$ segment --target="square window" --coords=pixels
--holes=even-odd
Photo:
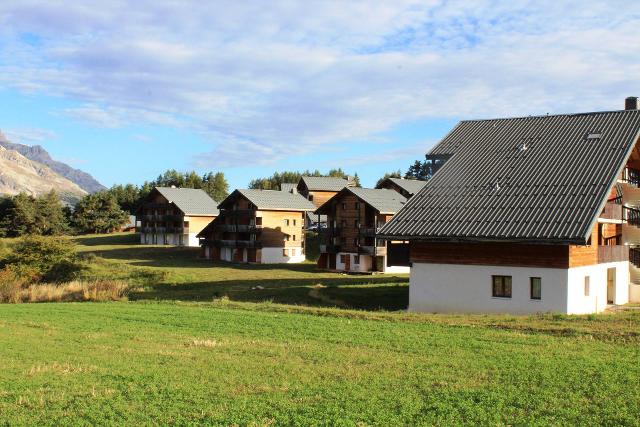
[[[492,297],[508,298],[512,298],[512,276],[492,276]]]
[[[309,201],[313,202],[314,198],[314,197],[313,195],[309,195],[308,198]]]
[[[586,297],[590,296],[590,276],[585,276],[584,281],[584,294]]]
[[[541,300],[541,278],[539,277],[531,277],[530,280],[530,298],[536,300]]]
[[[358,265],[360,262],[360,256],[358,255],[354,255],[353,260],[354,258],[354,264]]]

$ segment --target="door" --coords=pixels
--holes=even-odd
[[[336,259],[337,255],[335,254],[329,254],[329,269],[334,270],[336,269]]]
[[[613,304],[615,300],[616,276],[616,268],[607,268],[607,304]]]
[[[345,268],[344,266],[345,271],[350,271],[351,257],[352,256],[348,254],[346,255],[345,256],[345,264],[344,262]]]

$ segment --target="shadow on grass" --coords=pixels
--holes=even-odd
[[[233,301],[252,302],[261,302],[270,301],[275,303],[371,310],[384,310],[393,311],[406,309],[408,304],[408,279],[399,277],[367,277],[355,279],[336,276],[337,278],[248,280],[209,282],[197,282],[186,284],[160,284],[149,286],[143,291],[130,294],[129,300],[170,300],[193,301],[210,301],[217,298],[226,297]]]
[[[126,245],[135,244],[140,242],[139,234],[133,233],[114,233],[116,234],[99,235],[77,236],[72,239],[78,244],[86,246],[120,245]]]

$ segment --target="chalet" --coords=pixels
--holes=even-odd
[[[481,120],[461,121],[426,157],[443,160],[440,168],[425,185],[379,233],[381,238],[409,240],[411,269],[409,310],[425,312],[500,312],[519,313],[552,312],[575,314],[601,312],[609,305],[640,301],[640,252],[636,247],[640,242],[640,112],[635,98],[630,98],[624,111]]]
[[[426,181],[412,179],[394,178],[387,178],[377,185],[376,188],[385,189],[390,189],[396,191],[401,194],[407,199],[419,192],[426,183]]]
[[[259,263],[296,263],[305,261],[305,242],[304,223],[305,213],[315,209],[313,204],[300,195],[282,191],[246,189],[237,189],[219,205],[220,215],[199,233],[200,243],[203,249],[203,256],[216,261]]]
[[[377,230],[388,221],[402,208],[406,201],[405,197],[394,190],[384,189],[366,189],[354,187],[346,187],[317,209],[315,213],[327,216],[327,228],[321,231],[322,238],[318,263],[319,268],[339,271],[366,272],[409,273],[407,247],[403,242],[387,242],[376,238]]]
[[[354,179],[350,177],[346,179],[338,177],[322,177],[302,176],[297,186],[297,192],[316,206],[316,208],[321,206],[345,187],[354,187],[356,184]]]
[[[214,200],[201,189],[166,187],[155,187],[145,199],[136,213],[136,219],[139,224],[141,244],[159,244],[189,246],[198,246],[197,234],[218,215],[218,209]]]

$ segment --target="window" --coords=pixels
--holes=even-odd
[[[285,235],[284,237],[284,241],[288,241],[290,240],[290,236],[289,235]]]
[[[312,202],[313,202],[314,198],[313,195],[308,195],[308,200]]]
[[[347,263],[347,255],[342,254],[341,256],[340,254],[340,263],[345,264]]]
[[[289,226],[289,219],[284,219],[284,222],[285,226]]]
[[[346,210],[346,205],[347,207],[346,203],[343,202],[342,205],[342,210]]]
[[[359,238],[354,238],[354,241],[353,242],[355,246],[358,246],[359,244]]]
[[[492,276],[492,297],[508,298],[512,298],[512,276]]]
[[[289,256],[288,249],[283,249],[283,256],[287,257]]]
[[[590,276],[585,276],[584,281],[584,294],[586,297],[590,296]]]
[[[357,218],[355,221],[354,219],[354,226],[355,228],[359,228],[360,226],[360,222]]]
[[[355,208],[357,211],[360,207],[360,204],[361,203],[357,202],[355,204]]]
[[[256,217],[255,221],[255,225],[260,226],[262,226],[262,217]]]
[[[293,235],[292,238],[293,241],[296,241],[296,235]]]
[[[296,219],[291,220],[293,221],[293,226],[296,226]]]
[[[541,300],[541,278],[539,277],[531,277],[530,280],[530,298],[534,300]]]
[[[354,264],[359,265],[360,261],[360,256],[358,255],[354,255],[353,260],[354,260]]]

